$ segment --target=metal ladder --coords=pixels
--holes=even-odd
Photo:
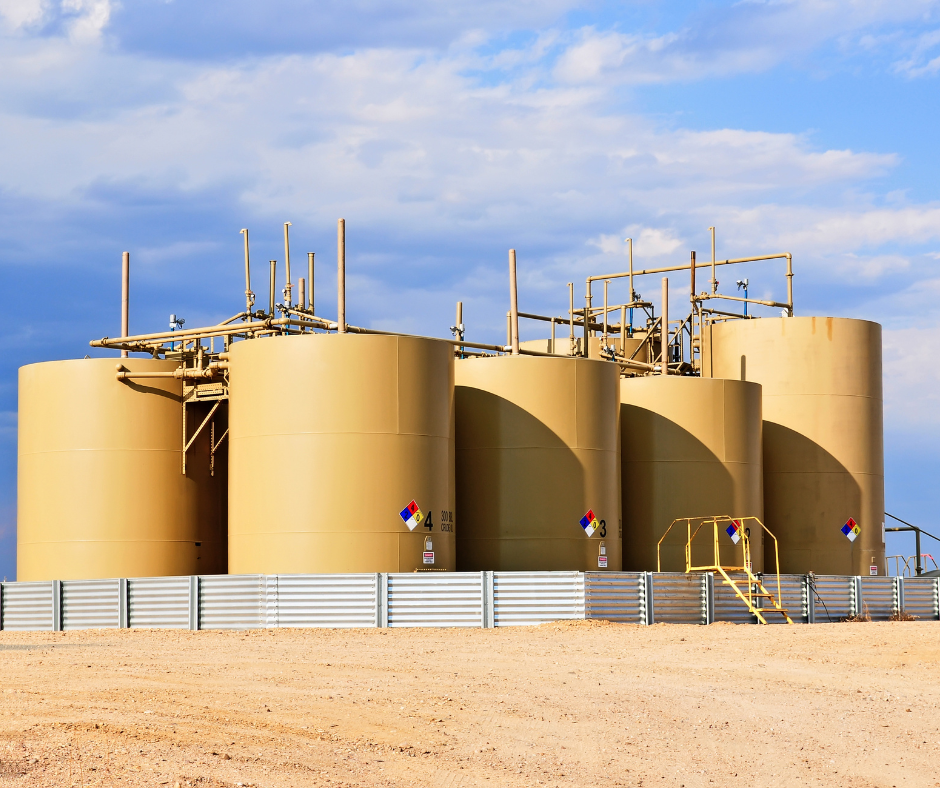
[[[741,589],[738,582],[731,578],[721,566],[714,567],[722,575],[722,585],[729,585],[757,619],[760,624],[768,624],[764,613],[778,613],[782,615],[787,624],[794,624],[788,613],[788,609],[781,607],[773,595],[763,586],[762,582],[745,567],[744,569],[748,578],[746,595]],[[770,602],[770,607],[763,606],[765,602]],[[755,603],[761,600],[760,608]]]
[[[687,530],[687,539],[685,547],[686,572],[701,571],[721,574],[723,585],[729,585],[760,624],[768,624],[765,614],[776,613],[782,615],[787,624],[794,624],[786,609],[776,600],[782,597],[779,569],[776,573],[777,594],[776,598],[751,571],[750,530],[743,525],[750,522],[755,524],[774,540],[775,566],[779,568],[779,552],[776,538],[757,517],[737,517],[720,516],[678,518],[671,523],[657,544],[657,571],[661,571],[661,547],[668,534],[677,523],[685,523]],[[704,526],[712,526],[714,558],[712,565],[694,566],[692,560],[692,542]],[[722,566],[720,558],[720,539],[730,538],[736,546],[738,540],[742,542],[743,566]],[[744,581],[733,581],[727,570],[744,572],[747,577],[745,593],[740,586]],[[719,533],[719,524],[729,526],[722,529],[723,537]]]

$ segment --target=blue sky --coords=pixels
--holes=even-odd
[[[709,225],[718,226],[718,256],[793,251],[797,313],[876,319],[885,326],[887,509],[937,531],[938,372],[928,359],[940,353],[940,176],[936,130],[940,124],[940,2],[633,2],[329,2],[0,0],[0,277],[7,318],[0,329],[0,576],[15,574],[16,369],[25,363],[85,355],[88,339],[118,332],[121,251],[132,252],[132,331],[160,329],[173,311],[193,326],[233,314],[241,304],[240,227],[250,227],[254,260],[282,259],[281,224],[291,220],[294,259],[316,250],[324,271],[317,284],[324,315],[334,314],[335,219],[347,218],[349,320],[365,325],[445,336],[458,298],[463,300],[470,339],[498,341],[505,331],[507,248],[518,249],[522,309],[561,313],[567,307],[566,282],[625,267],[624,236],[634,236],[637,265],[684,261],[691,248],[707,256]],[[755,295],[783,296],[782,269],[771,263],[743,270]],[[913,552],[897,540],[888,552]]]

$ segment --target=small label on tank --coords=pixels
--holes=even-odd
[[[878,574],[878,567],[872,564],[869,568],[871,577],[872,576],[877,576]]]
[[[607,569],[607,555],[598,555],[598,568]]]
[[[415,500],[413,500],[400,512],[400,516],[408,528],[413,531],[416,526],[424,519],[424,516]]]
[[[434,552],[430,551],[425,551],[423,554],[423,564],[428,565],[434,564]]]
[[[589,509],[587,513],[580,519],[580,524],[587,536],[591,537],[598,528],[599,524],[597,519],[593,511]]]
[[[850,518],[841,528],[842,533],[848,538],[850,542],[854,542],[857,537],[860,533],[860,529],[856,522],[853,518]]]

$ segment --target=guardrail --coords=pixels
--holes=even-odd
[[[698,625],[717,622],[753,623],[756,618],[709,573],[579,572],[457,572],[312,575],[230,575],[0,583],[0,629],[11,631],[54,631],[109,628],[230,629],[305,627],[497,627],[540,624],[560,620],[600,619],[633,624],[673,623]],[[940,620],[940,578],[924,578],[781,575],[782,601],[795,623],[835,623],[849,617],[869,615],[872,620],[887,620],[905,611],[921,620]]]

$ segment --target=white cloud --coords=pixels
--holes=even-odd
[[[554,73],[558,80],[574,84],[602,83],[653,84],[676,81],[692,81],[744,73],[759,73],[784,62],[797,62],[825,44],[835,45],[845,53],[872,49],[875,41],[897,45],[906,37],[897,33],[907,25],[920,23],[940,6],[936,0],[901,0],[897,2],[848,3],[823,0],[790,0],[786,2],[742,2],[725,9],[710,9],[708,16],[692,20],[684,28],[663,34],[640,34],[583,27],[572,44],[558,58]],[[928,35],[919,41],[912,56],[896,68],[912,74],[937,70],[933,62],[917,66],[924,50],[935,44]]]
[[[6,24],[8,30],[16,32],[26,31],[52,21],[62,22],[70,40],[76,43],[86,43],[98,41],[103,31],[110,21],[112,10],[111,0],[27,0],[0,0],[0,16]]]
[[[0,0],[0,16],[11,30],[20,30],[33,25],[42,20],[45,15],[48,4],[45,0]]]
[[[47,0],[0,0],[0,15],[8,27],[15,31],[32,26],[38,23],[44,18],[49,4]]]
[[[750,229],[746,236],[752,240],[762,236],[770,244],[786,244],[802,250],[826,253],[844,252],[886,245],[911,245],[928,243],[940,239],[940,204],[913,205],[897,208],[861,206],[852,208],[834,206],[820,207],[803,204],[794,206],[776,205],[765,205],[737,212],[733,220],[735,226]]]
[[[110,0],[62,0],[62,11],[72,18],[68,22],[69,37],[75,42],[84,43],[97,41],[110,20],[112,9]]]
[[[642,227],[638,225],[632,225],[623,229],[620,233],[615,235],[603,234],[588,241],[591,246],[596,246],[604,255],[629,255],[629,247],[626,238],[633,238],[634,255],[650,259],[671,254],[681,247],[684,242],[675,236],[674,231],[670,228],[664,228]]]
[[[940,46],[940,28],[918,36],[909,55],[905,58],[896,62],[894,66],[895,71],[913,78],[933,75],[940,72],[940,51],[930,57]]]
[[[861,255],[849,253],[844,255],[839,265],[839,270],[847,279],[878,280],[886,276],[906,271],[911,267],[911,260],[903,255],[893,254],[871,255]]]
[[[881,281],[908,265],[910,245],[937,240],[940,207],[896,201],[887,206],[839,195],[890,171],[899,160],[895,154],[820,148],[806,135],[721,128],[703,131],[664,127],[641,115],[611,108],[614,88],[601,82],[555,84],[548,71],[560,39],[547,34],[509,52],[505,61],[520,72],[479,78],[480,69],[500,59],[463,44],[443,53],[427,49],[363,49],[349,53],[245,58],[228,64],[157,61],[94,47],[71,47],[57,39],[36,40],[0,52],[0,143],[0,190],[61,205],[86,205],[96,199],[106,211],[108,189],[176,194],[225,193],[257,221],[294,221],[297,226],[329,227],[340,214],[348,218],[351,240],[364,227],[398,244],[436,244],[441,250],[518,247],[527,287],[557,297],[568,280],[606,269],[625,251],[624,236],[634,236],[637,266],[648,260],[686,262],[690,247],[706,255],[709,225],[719,226],[719,257],[788,250],[795,254],[800,277],[812,266],[848,280]],[[200,243],[168,238],[166,246],[141,251],[140,262],[171,266],[199,254]],[[481,260],[472,272],[440,272],[428,288],[474,288],[504,262]],[[370,276],[399,275],[415,264],[407,249],[372,255]],[[95,30],[106,29],[106,6],[95,0],[73,0]],[[676,43],[669,37],[631,42],[633,49],[657,57]],[[607,63],[614,48],[581,62],[582,75]],[[80,109],[53,114],[48,107],[70,106],[78,94]],[[388,285],[374,281],[361,287],[363,297]],[[387,299],[375,298],[377,311],[387,308]],[[28,100],[39,94],[38,111]]]
[[[940,426],[940,370],[934,365],[922,363],[925,358],[935,358],[940,351],[940,321],[903,328],[888,328],[883,331],[885,417],[888,428],[915,427],[921,430]]]

